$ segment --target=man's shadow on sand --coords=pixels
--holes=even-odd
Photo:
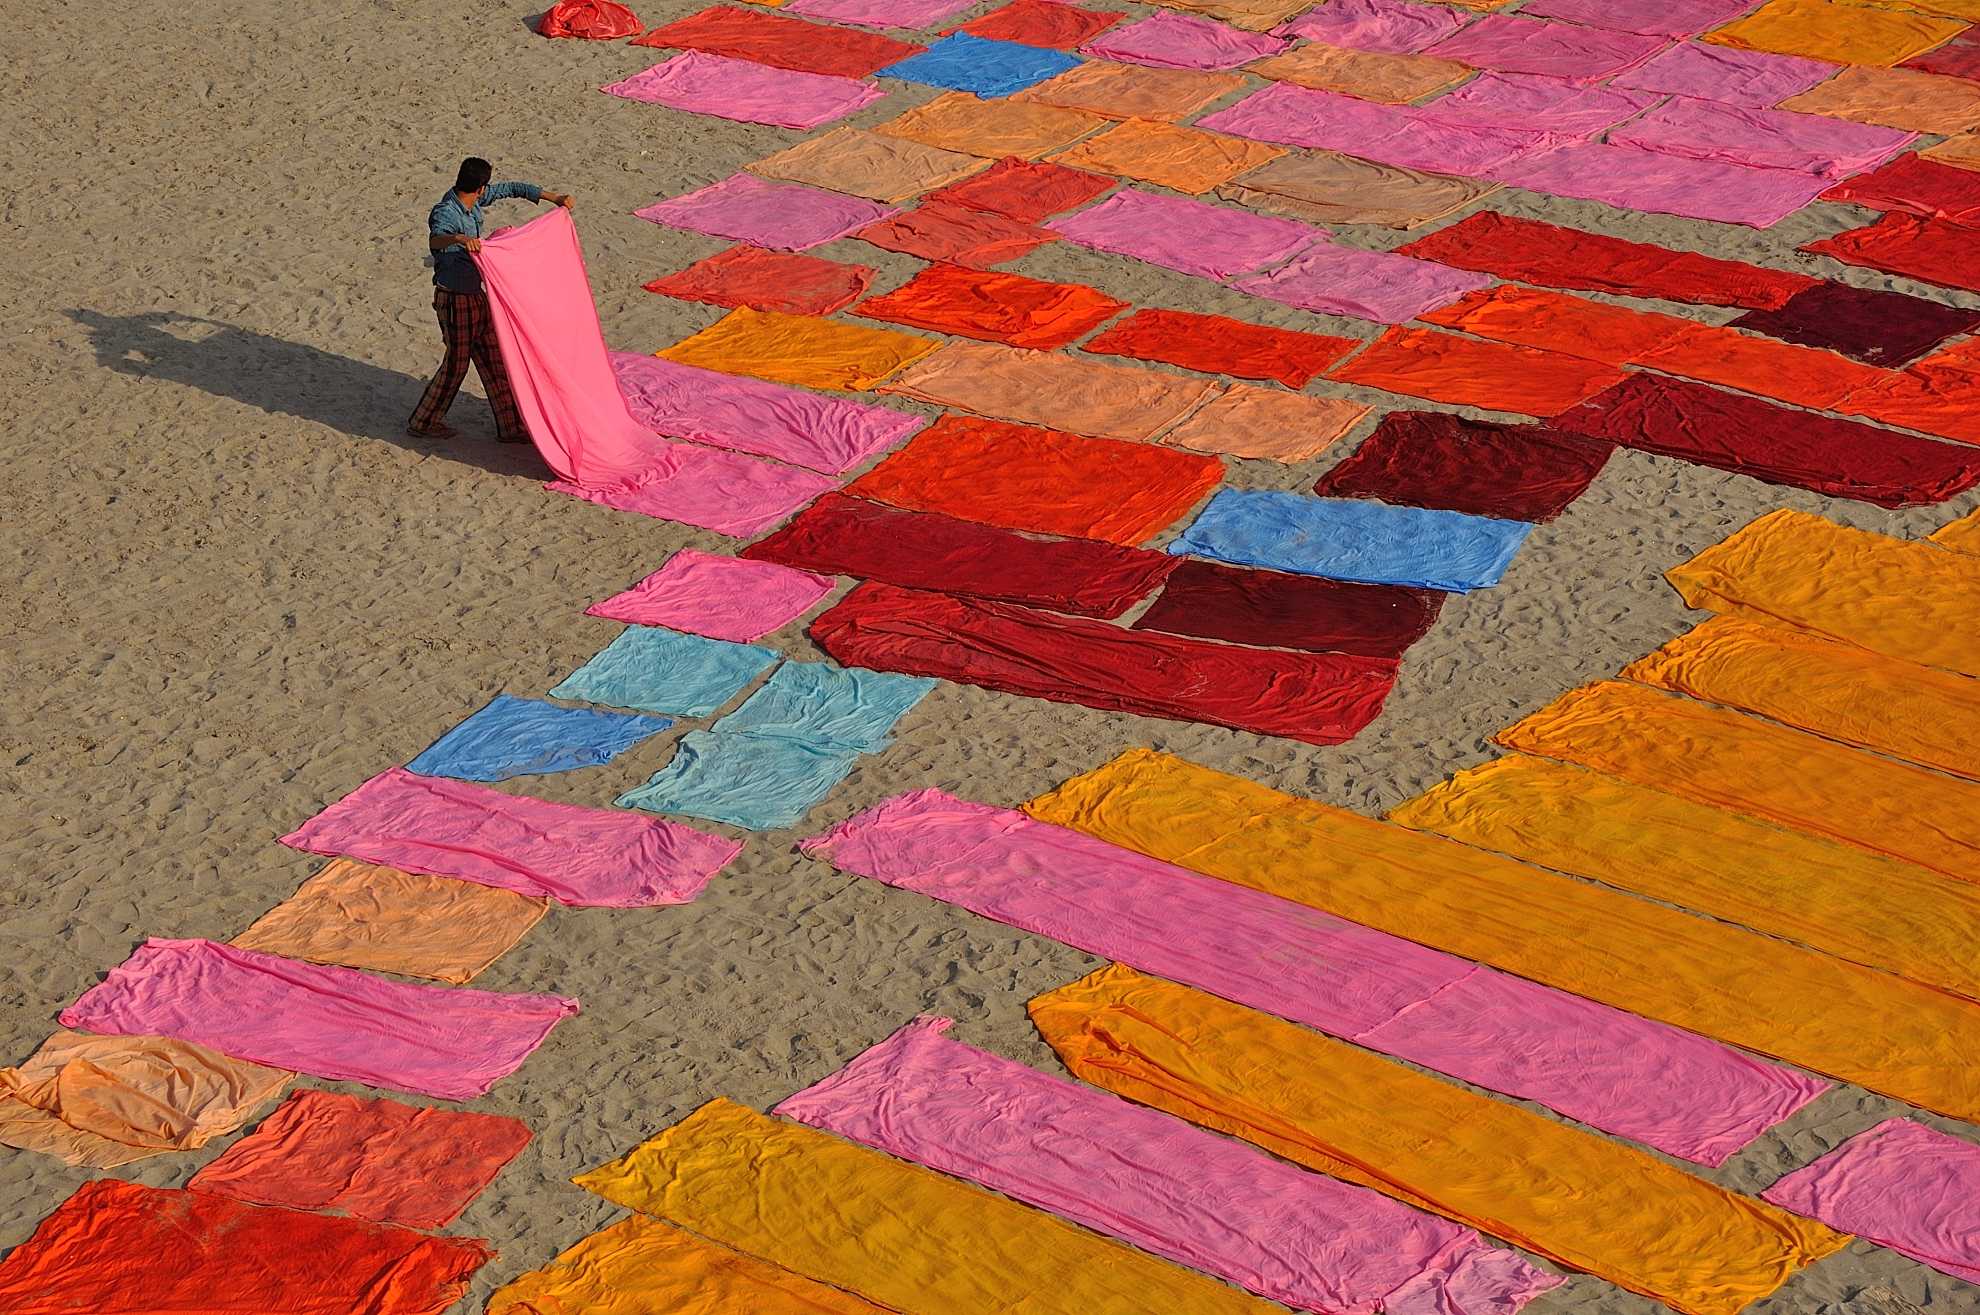
[[[494,425],[480,400],[457,401],[452,412],[462,436],[452,440],[416,438],[405,432],[406,420],[425,385],[425,380],[211,319],[164,310],[116,317],[81,308],[67,312],[88,334],[99,366],[136,377],[164,379],[273,413],[313,421],[352,436],[373,439],[500,475],[544,478],[550,474],[532,446],[500,445],[489,436]]]

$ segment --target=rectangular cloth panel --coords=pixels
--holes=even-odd
[[[1014,0],[962,25],[957,30],[978,37],[1070,51],[1116,24],[1127,15],[1120,11],[1095,10],[1051,0]]]
[[[1006,157],[984,171],[928,195],[921,209],[938,206],[971,210],[1030,225],[1081,206],[1114,188],[1115,180],[1054,164]]]
[[[1371,406],[1340,398],[1316,396],[1248,385],[1233,385],[1161,436],[1162,444],[1188,450],[1291,463],[1305,462],[1328,448],[1369,414]]]
[[[982,99],[967,93],[951,91],[875,126],[875,131],[916,141],[925,145],[987,159],[1016,158],[1030,160],[1065,147],[1082,136],[1108,124],[1109,120],[1085,112],[1032,102]]]
[[[1821,349],[1803,347],[1746,334],[1732,328],[1702,324],[1687,326],[1677,337],[1657,349],[1632,358],[1632,364],[1686,378],[1720,385],[1814,409],[1836,409],[1844,398],[1885,378],[1884,372]]]
[[[635,211],[635,216],[652,222],[760,247],[790,252],[801,251],[844,236],[893,212],[890,206],[817,188],[764,180],[748,173],[738,173],[724,180]]]
[[[1827,179],[1785,170],[1692,159],[1625,146],[1591,142],[1562,146],[1511,163],[1495,174],[1502,182],[1529,190],[1602,203],[1617,207],[1766,229],[1812,202],[1827,185]]]
[[[1855,1234],[1969,1283],[1980,1283],[1980,1161],[1980,1146],[1910,1120],[1893,1118],[1853,1138],[1814,1163],[1786,1175],[1763,1193],[1764,1200]]]
[[[1980,881],[1980,784],[1877,756],[1738,713],[1628,683],[1610,681],[1572,691],[1494,737],[1505,747],[1571,762],[1631,781],[1885,854],[1962,879]]]
[[[1755,108],[1770,108],[1790,96],[1806,91],[1836,74],[1835,65],[1823,61],[1687,41],[1671,47],[1638,66],[1619,75],[1608,84],[1611,88],[1690,97]]]
[[[19,1066],[0,1069],[0,1145],[46,1154],[83,1169],[110,1169],[160,1154],[199,1147],[242,1126],[296,1075],[287,1070],[231,1059],[207,1048],[166,1037],[93,1036],[58,1030]]]
[[[1607,141],[1692,158],[1798,171],[1837,179],[1872,167],[1915,139],[1914,133],[1783,111],[1735,107],[1708,101],[1675,98],[1610,131]]]
[[[786,12],[842,23],[878,28],[916,30],[941,22],[971,6],[972,0],[791,0]]]
[[[1307,7],[1303,0],[1164,0],[1165,7],[1199,14],[1228,23],[1236,27],[1256,31],[1267,31],[1280,26]]]
[[[1980,35],[1969,29],[1941,45],[1904,61],[1901,68],[1975,81],[1980,81]]]
[[[766,561],[752,561],[683,549],[632,588],[590,606],[585,613],[631,624],[663,627],[729,642],[749,643],[801,616],[833,589],[833,582],[823,576]]]
[[[1894,6],[1888,8],[1837,0],[1769,0],[1756,11],[1708,34],[1704,39],[1710,43],[1828,61],[1837,64],[1890,66],[1926,51],[1963,31],[1965,24]]]
[[[294,893],[229,942],[236,947],[296,959],[460,984],[471,980],[519,942],[547,912],[547,901],[463,880],[407,872],[394,868],[337,858],[310,878]]]
[[[1362,584],[1233,567],[1213,562],[1181,560],[1159,597],[1134,623],[1134,628],[1254,645],[1398,658],[1434,624],[1445,595],[1440,591]]]
[[[1115,965],[1029,1002],[1033,1024],[1075,1076],[1123,1097],[1245,1140],[1294,1163],[1370,1187],[1664,1303],[1687,1315],[1732,1315],[1775,1290],[1796,1271],[1846,1245],[1849,1238],[1758,1201],[1739,1196],[1642,1152],[1421,1073],[1286,1022]]]
[[[1146,18],[1113,30],[1085,44],[1082,53],[1099,58],[1159,67],[1207,70],[1233,69],[1284,50],[1285,40],[1260,32],[1247,31],[1204,18],[1161,11]]]
[[[965,92],[984,97],[1003,97],[1035,85],[1077,66],[1080,60],[1065,52],[1013,42],[985,39],[957,31],[941,39],[922,52],[878,70],[880,76]]]
[[[1972,554],[1980,554],[1980,511],[1975,511],[1943,526],[1927,537],[1930,541],[1950,550]]]
[[[1284,154],[1278,147],[1154,120],[1128,120],[1083,141],[1053,157],[1057,163],[1161,186],[1190,195],[1201,195]]]
[[[608,94],[691,113],[802,130],[840,119],[883,97],[886,92],[869,82],[780,68],[691,49],[630,78],[600,88]]]
[[[718,731],[803,741],[817,745],[876,753],[888,748],[893,727],[936,686],[932,680],[840,668],[817,662],[787,663],[736,711],[715,724]]]
[[[1222,489],[1168,549],[1237,564],[1366,583],[1395,584],[1462,592],[1496,585],[1531,528],[1527,523],[1345,499],[1322,499],[1283,491]]]
[[[1276,29],[1282,33],[1333,45],[1377,52],[1405,53],[1425,50],[1461,27],[1468,19],[1451,9],[1407,0],[1329,0]]]
[[[470,1278],[495,1252],[481,1239],[428,1236],[411,1230],[298,1211],[255,1208],[213,1194],[159,1189],[111,1179],[84,1183],[0,1263],[0,1305],[14,1315],[151,1315],[163,1311],[195,1311],[208,1315],[351,1315],[440,1315],[466,1295]]]
[[[673,825],[623,817],[607,811],[528,798],[470,784],[420,776],[394,768],[369,780],[281,840],[294,849],[384,864],[427,875],[452,877],[574,906],[637,907],[688,902],[740,849],[741,844]]]
[[[1233,1288],[1101,1237],[1027,1206],[799,1124],[773,1119],[718,1098],[620,1158],[573,1180],[613,1203],[667,1220],[700,1236],[909,1315],[1006,1315],[1017,1301],[1035,1315],[1140,1315],[1149,1310],[1189,1311],[1194,1315],[1269,1315],[1267,1305]]]
[[[1549,290],[1502,284],[1471,294],[1449,306],[1422,316],[1426,321],[1495,341],[1554,351],[1609,365],[1621,365],[1644,359],[1698,328],[1698,322],[1682,317],[1624,307]]]
[[[963,178],[987,166],[984,159],[886,134],[843,126],[747,165],[748,171],[758,176],[826,189],[881,202],[899,202]]]
[[[867,389],[941,346],[940,340],[806,316],[789,316],[742,307],[732,310],[719,321],[655,354],[661,359],[683,365],[803,387],[852,391]]]
[[[1218,383],[1148,370],[1119,367],[1055,353],[1037,352],[990,343],[952,342],[881,386],[881,392],[1006,420],[1047,426],[1074,433],[1134,440],[1151,439],[1220,391]]]
[[[1555,415],[1621,381],[1624,376],[1617,369],[1562,353],[1470,339],[1426,329],[1394,328],[1331,373],[1334,380],[1447,403],[1542,417]]]
[[[1868,226],[1804,244],[1800,250],[1830,257],[1847,264],[1875,269],[1953,288],[1980,291],[1980,273],[1972,260],[1974,229],[1899,213],[1887,214]]]
[[[609,644],[548,692],[555,698],[695,716],[707,716],[723,706],[779,658],[775,650],[640,625],[627,627]]]
[[[1356,339],[1269,327],[1221,316],[1167,309],[1143,308],[1122,319],[1082,345],[1084,352],[1160,362],[1203,373],[1228,375],[1244,379],[1273,380],[1299,390],[1360,344]]]
[[[1849,528],[1810,514],[1781,509],[1759,519],[1665,574],[1688,605],[1826,635],[1890,657],[1980,677],[1980,641],[1966,622],[1980,607],[1980,564],[1936,547]]]
[[[837,494],[826,496],[783,529],[746,549],[747,557],[906,587],[1021,604],[1053,611],[1106,618],[1116,618],[1155,589],[1178,563],[1164,554],[1086,539],[1041,539],[938,513],[909,511]]]
[[[1755,0],[1533,0],[1523,5],[1519,13],[1540,18],[1560,20],[1619,31],[1678,37],[1693,35],[1736,18],[1753,8]]]
[[[800,507],[837,484],[832,477],[727,451],[677,444],[672,446],[669,462],[650,477],[600,488],[588,488],[558,480],[545,487],[617,510],[677,522],[732,537],[750,538],[785,520]]]
[[[1393,660],[1249,649],[1125,630],[1105,622],[1055,616],[998,603],[980,603],[866,583],[812,624],[811,634],[827,653],[846,665],[949,679],[990,689],[1100,709],[1210,724],[1321,744],[1344,743],[1376,717],[1395,677]]]
[[[912,510],[934,512],[1014,530],[1138,546],[1176,521],[1223,480],[1223,466],[1215,459],[1137,443],[1084,437],[1053,430],[946,414],[905,448],[847,487],[847,493]]]
[[[1411,229],[1448,215],[1499,189],[1497,184],[1381,164],[1330,151],[1291,153],[1218,188],[1217,195],[1247,207],[1323,224],[1364,223],[1399,229]]]
[[[1361,1187],[1323,1177],[1160,1114],[945,1038],[949,1019],[922,1017],[855,1058],[840,1071],[778,1104],[775,1112],[913,1162],[972,1181],[1303,1311],[1382,1311],[1405,1315],[1464,1309],[1516,1312],[1533,1296],[1563,1281],[1508,1251],[1487,1246],[1473,1231],[1415,1211]]]
[[[344,968],[310,964],[204,941],[151,938],[60,1015],[65,1028],[129,1036],[170,1036],[261,1064],[277,1065],[325,1079],[357,1082],[453,1100],[475,1099],[516,1070],[561,1019],[578,1012],[578,1001],[551,995],[523,995],[405,983]]]
[[[435,1231],[451,1223],[532,1138],[529,1128],[516,1119],[458,1110],[416,1107],[385,1099],[369,1099],[317,1090],[298,1090],[250,1134],[194,1174],[187,1187],[257,1204],[336,1213],[372,1221]]]
[[[803,21],[757,9],[740,9],[717,5],[657,28],[631,43],[636,46],[697,50],[785,69],[850,78],[862,78],[921,49],[916,45],[880,35]]]
[[[546,701],[522,698],[502,693],[451,729],[407,764],[407,770],[422,775],[483,782],[501,781],[522,775],[551,774],[608,763],[625,751],[673,724],[668,718],[560,706]]]
[[[1916,154],[1908,154],[1873,172],[1847,180],[1825,192],[1822,198],[1882,211],[1897,211],[1974,227],[1980,226],[1980,174],[1930,161]]]
[[[1723,390],[1639,372],[1592,399],[1551,419],[1558,429],[1779,484],[1895,508],[1938,503],[1980,482],[1980,455],[1967,448],[1789,408]]]
[[[1814,87],[1779,103],[1779,108],[1924,133],[1950,135],[1980,128],[1980,83],[1905,69],[1850,67]]]
[[[1309,42],[1288,53],[1259,61],[1247,70],[1260,77],[1311,88],[1333,91],[1387,104],[1405,104],[1446,89],[1472,75],[1467,65],[1426,55],[1380,53]]]
[[[870,245],[935,262],[987,269],[1016,259],[1058,239],[1053,233],[1001,215],[933,199],[857,230],[852,236]]]
[[[1347,458],[1329,470],[1312,489],[1322,497],[1365,498],[1515,521],[1545,522],[1560,514],[1587,489],[1609,459],[1612,445],[1542,426],[1492,424],[1445,413],[1390,412]]]
[[[865,293],[875,274],[873,268],[738,244],[674,273],[643,284],[645,290],[670,297],[731,308],[743,306],[789,314],[826,315],[842,308]]]
[[[1666,37],[1544,21],[1526,16],[1493,14],[1480,18],[1427,49],[1427,54],[1477,68],[1548,77],[1576,83],[1597,82],[1642,63],[1670,43]]]
[[[1381,163],[1467,177],[1495,177],[1513,161],[1532,152],[1572,141],[1570,137],[1530,129],[1435,122],[1417,107],[1383,105],[1340,94],[1282,83],[1276,83],[1198,121],[1201,128],[1279,144],[1343,152]]]
[[[1331,241],[1320,241],[1291,262],[1272,271],[1231,282],[1234,289],[1314,312],[1359,318],[1385,324],[1402,324],[1494,282],[1490,277],[1388,252],[1366,250]]]
[[[1980,170],[1980,133],[1966,132],[1943,140],[1932,146],[1919,151],[1919,155],[1950,166],[1970,171]],[[1974,79],[1980,82],[1980,75]]]
[[[1196,200],[1128,189],[1068,218],[1053,221],[1052,230],[1068,241],[1204,278],[1224,279],[1279,263],[1323,235],[1319,231],[1287,219],[1257,215]]]
[[[1018,94],[1019,98],[1084,110],[1116,120],[1139,118],[1168,122],[1180,121],[1244,84],[1240,74],[1211,71],[1160,69],[1089,59],[1070,70]]]
[[[846,777],[860,756],[859,751],[815,745],[785,738],[726,733],[720,730],[696,730],[683,737],[669,763],[646,782],[615,799],[617,807],[677,814],[718,821],[753,830],[774,830],[794,826]]]
[[[1899,293],[1824,282],[1799,294],[1779,311],[1751,312],[1732,322],[1732,326],[1802,345],[1831,350],[1866,364],[1895,368],[1903,366],[1955,336],[1967,334],[1980,325],[1980,310],[1956,307]]]
[[[1336,919],[1285,900],[1203,876],[1024,816],[925,790],[887,801],[800,845],[834,866],[1215,994],[1514,1097],[1534,1100],[1571,1118],[1691,1160],[1716,1165],[1824,1089],[1823,1083],[1748,1058],[1727,1047]]]
[[[1655,94],[1576,85],[1551,78],[1515,73],[1485,72],[1413,112],[1422,121],[1448,126],[1535,130],[1577,139],[1590,138],[1620,123],[1657,102]]]
[[[1980,1109],[1980,1078],[1958,1057],[1972,1052],[1980,1022],[1972,1004],[1941,991],[1722,922],[1278,791],[1148,750],[1135,750],[1025,806],[1032,816],[1232,882],[1258,889],[1563,990],[1963,1118]],[[1723,880],[1738,880],[1738,869],[1718,861]]]
[[[1003,343],[1015,347],[1049,350],[1068,345],[1129,306],[1086,285],[1049,282],[1009,273],[977,271],[950,265],[925,267],[900,287],[864,300],[855,311],[861,317],[958,336]]]

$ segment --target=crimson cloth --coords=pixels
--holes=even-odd
[[[1974,29],[1970,28],[1941,45],[1903,61],[1898,67],[1980,82],[1980,35],[1976,35]]]
[[[1920,357],[1951,337],[1971,332],[1980,322],[1980,310],[1952,306],[1900,293],[1825,282],[1798,294],[1779,310],[1751,311],[1731,322],[1733,326],[1805,346],[1827,349],[1865,363],[1896,368]]]
[[[1117,186],[1117,179],[1053,163],[1027,161],[1017,157],[1006,157],[987,169],[927,195],[924,206],[940,204],[995,214],[1028,226],[1083,205]]]
[[[1551,420],[1552,425],[1635,449],[1670,456],[1780,484],[1893,508],[1939,502],[1980,482],[1980,453],[1971,448],[1778,406],[1752,397],[1651,374],[1638,374]]]
[[[1140,309],[1082,345],[1087,352],[1160,362],[1203,373],[1222,374],[1245,379],[1274,380],[1299,390],[1360,344],[1360,340],[1264,326],[1220,316],[1165,309]]]
[[[1980,226],[1980,172],[1942,164],[1910,152],[1873,171],[1843,181],[1822,194],[1821,199],[1853,204],[1876,210],[1907,213],[1970,227]]]
[[[920,52],[924,48],[874,33],[812,23],[758,9],[746,10],[715,6],[661,27],[630,43],[637,46],[692,49],[781,68],[832,76],[859,78]]]
[[[1238,567],[1187,558],[1169,578],[1157,599],[1133,625],[1138,629],[1238,643],[1385,658],[1398,658],[1435,623],[1446,593],[1394,585],[1366,584]]]
[[[844,665],[944,678],[1001,691],[1106,710],[1220,725],[1322,745],[1347,741],[1378,715],[1395,677],[1395,659],[1254,649],[1123,629],[1102,621],[1060,617],[999,603],[977,602],[873,583],[860,586],[811,624],[810,634],[830,656]]]
[[[1062,50],[1073,50],[1127,16],[1121,11],[1092,10],[1049,0],[1015,0],[953,29],[974,36]]]
[[[545,37],[608,40],[638,35],[644,26],[629,8],[612,0],[559,0],[541,16],[537,31]]]
[[[1980,291],[1980,261],[1975,260],[1976,231],[1955,224],[1902,213],[1886,213],[1874,224],[1802,245],[1801,251],[1829,256],[1845,263],[1886,271],[1950,287]]]
[[[1612,445],[1542,426],[1497,424],[1432,412],[1389,412],[1353,453],[1326,473],[1313,488],[1320,496],[1377,499],[1386,502],[1520,521],[1549,521],[1585,491],[1610,457]]]
[[[833,492],[824,496],[782,529],[745,549],[741,556],[817,572],[1096,617],[1116,618],[1155,588],[1181,561],[1167,554],[1080,538],[1039,538],[938,513],[908,511]]]

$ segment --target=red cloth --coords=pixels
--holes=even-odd
[[[863,584],[811,624],[810,633],[828,654],[844,665],[950,679],[1000,691],[1101,709],[1227,726],[1322,745],[1348,740],[1378,715],[1397,670],[1394,659],[1253,649],[1123,629],[1106,622],[1056,616],[1003,604],[975,602],[879,584]]]
[[[1030,349],[1049,350],[1069,344],[1129,306],[1086,285],[1049,282],[1015,274],[940,264],[925,268],[900,287],[861,302],[854,313],[865,318]]]
[[[843,77],[863,78],[880,68],[918,53],[923,47],[867,32],[812,23],[758,9],[746,10],[717,5],[651,31],[630,44],[650,47],[692,49],[787,69]]]
[[[824,496],[784,528],[745,549],[741,556],[823,573],[1103,618],[1118,617],[1164,580],[1182,559],[1160,553],[1087,539],[1041,539],[937,513],[908,511],[832,492]]]
[[[931,199],[917,208],[901,211],[858,230],[853,236],[883,250],[895,251],[929,260],[984,270],[1017,258],[1059,238],[1054,233],[1005,216]]]
[[[1927,353],[1951,337],[1971,332],[1980,322],[1980,312],[1898,293],[1825,282],[1802,292],[1778,311],[1750,311],[1730,323],[1735,327],[1802,345],[1830,350],[1871,365],[1897,368]]]
[[[642,30],[643,24],[628,7],[608,0],[560,0],[541,16],[537,30],[544,37],[606,40],[635,36]]]
[[[1903,61],[1898,67],[1980,82],[1980,37],[1970,28],[1937,47]]]
[[[1799,250],[1829,256],[1845,263],[1886,271],[1950,287],[1980,291],[1980,260],[1975,259],[1976,235],[1972,230],[1953,224],[1900,213],[1889,213],[1871,225],[1803,245]]]
[[[1586,490],[1611,456],[1612,445],[1537,425],[1507,425],[1471,420],[1445,413],[1396,412],[1388,413],[1353,453],[1326,473],[1313,488],[1321,496],[1377,499],[1388,503],[1454,511],[1509,520],[1546,521],[1558,515]]]
[[[1436,622],[1445,592],[1390,585],[1356,583],[1237,567],[1189,558],[1170,577],[1159,596],[1134,624],[1133,628],[1237,643],[1387,658],[1399,657]]]
[[[1118,11],[1093,10],[1046,0],[1012,0],[1014,1],[954,29],[977,37],[1063,50],[1071,50],[1116,24],[1127,15]]]
[[[999,215],[1028,225],[1084,205],[1115,187],[1117,179],[1047,162],[1034,162],[1007,156],[988,169],[929,194],[924,205],[943,204]]]
[[[159,1189],[107,1179],[86,1183],[41,1223],[32,1236],[0,1261],[0,1310],[10,1315],[378,1315],[441,1315],[466,1293],[470,1276],[495,1253],[479,1239],[428,1236],[411,1230],[338,1217],[248,1205],[209,1193]]]
[[[1674,457],[1775,483],[1894,508],[1939,502],[1980,482],[1980,454],[1968,448],[1778,406],[1752,397],[1651,374],[1639,374],[1552,420],[1552,425],[1635,449]]]
[[[841,263],[803,254],[773,251],[737,244],[675,273],[644,284],[647,291],[680,299],[730,307],[747,306],[760,310],[802,315],[829,315],[866,293],[876,273],[868,266]]]
[[[1162,309],[1141,309],[1082,345],[1087,352],[1165,363],[1204,373],[1222,374],[1244,379],[1275,380],[1298,390],[1359,345],[1361,340],[1267,327],[1221,316]]]
[[[1847,203],[1882,211],[1907,213],[1971,227],[1980,226],[1980,172],[1950,166],[1907,153],[1871,172],[1852,177],[1821,194],[1823,200]]]

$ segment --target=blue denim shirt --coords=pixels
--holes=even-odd
[[[471,209],[462,205],[451,188],[429,212],[429,233],[434,236],[461,235],[479,238],[482,234],[483,206],[488,202],[519,197],[534,202],[540,200],[541,189],[534,184],[518,182],[493,182],[486,187]],[[483,282],[467,250],[457,244],[432,253],[435,286],[459,292],[478,293],[483,291]]]

